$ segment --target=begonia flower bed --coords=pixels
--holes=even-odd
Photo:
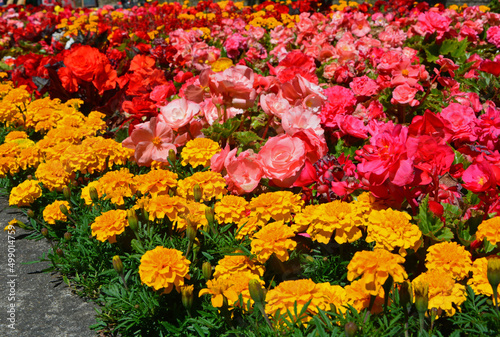
[[[500,281],[500,68],[500,4],[495,0],[487,7],[429,5],[406,0],[328,4],[301,0],[276,3],[267,1],[251,7],[242,3],[201,1],[195,5],[151,2],[140,7],[85,9],[9,5],[0,9],[0,183],[9,193],[9,204],[24,210],[30,221],[13,220],[4,229],[11,236],[18,226],[33,231],[29,238],[50,240],[53,248],[43,256],[75,292],[101,305],[93,328],[106,335],[144,336],[497,336],[500,326],[497,292]]]

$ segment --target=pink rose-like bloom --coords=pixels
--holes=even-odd
[[[451,103],[449,106],[443,109],[440,115],[442,118],[450,123],[449,127],[453,133],[452,140],[458,140],[474,142],[477,138],[473,131],[478,121],[472,108],[456,103]]]
[[[222,118],[219,119],[223,114],[222,107],[220,112],[217,109],[217,108],[211,99],[207,99],[202,103],[200,104],[202,113],[205,117],[205,118],[209,125],[213,125],[218,118],[220,123],[221,125],[223,122]],[[226,112],[227,118],[232,118],[239,114],[243,114],[245,110],[232,107],[227,107]],[[219,117],[219,112],[221,115]]]
[[[222,72],[214,73],[209,76],[208,83],[212,95],[221,96],[224,104],[237,108],[246,109],[253,106],[256,96],[256,92],[253,86],[254,84],[254,74],[252,69],[242,65],[236,65],[238,66],[230,67]],[[199,82],[202,82],[201,77]]]
[[[184,98],[180,98],[172,101],[167,104],[167,105],[160,108],[160,112],[158,116],[160,120],[168,125],[173,129],[177,129],[186,125],[191,121],[194,116],[198,114],[200,110],[200,106],[196,103],[189,101]]]
[[[305,109],[301,106],[297,106],[284,112],[282,116],[282,124],[283,128],[287,134],[292,135],[301,130],[307,129],[311,129],[318,135],[322,135],[325,131],[320,127],[321,119],[309,109]]]
[[[210,165],[210,170],[216,172],[220,173],[224,170],[225,161],[230,151],[230,146],[228,145],[227,144],[223,150],[215,154],[214,154],[210,160],[211,164]]]
[[[320,115],[321,120],[324,126],[333,128],[337,126],[335,116],[339,114],[351,114],[354,110],[356,103],[356,99],[352,90],[341,86],[333,86],[326,89],[325,92],[327,99],[326,103],[323,106]]]
[[[349,85],[352,90],[356,95],[361,96],[370,96],[375,95],[378,91],[379,87],[377,83],[372,79],[365,75],[360,77],[355,77],[351,83]]]
[[[401,104],[408,104],[413,107],[419,105],[419,101],[414,99],[418,89],[411,87],[407,84],[401,84],[403,85],[399,85],[394,89],[393,94],[393,98],[391,99],[391,103],[394,104],[398,103]]]
[[[272,180],[275,185],[286,188],[291,186],[299,176],[305,162],[306,156],[306,151],[304,143],[300,138],[293,137],[285,134],[280,136],[270,138],[263,147],[259,151],[257,160],[260,164],[264,173],[264,176]]]
[[[498,48],[500,48],[500,26],[493,26],[489,28],[487,32],[487,41],[492,44],[493,44]]]
[[[240,153],[238,157],[236,157],[237,149],[234,149],[228,153],[225,159],[225,166],[227,173],[226,179],[229,190],[237,194],[243,194],[252,192],[258,185],[263,175],[263,172],[257,159],[257,157],[252,150],[247,150]]]
[[[262,94],[260,97],[260,104],[265,113],[269,115],[273,115],[277,117],[282,118],[283,113],[290,109],[289,101],[273,93],[269,94]]]
[[[168,125],[153,117],[150,121],[136,125],[130,136],[122,142],[122,146],[128,148],[135,150],[135,159],[139,165],[149,166],[152,161],[167,162],[169,150],[171,149],[177,152],[176,147],[173,143],[175,136],[173,130]]]

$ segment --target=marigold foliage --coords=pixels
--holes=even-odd
[[[259,262],[263,263],[267,261],[271,256],[274,253],[279,260],[283,262],[289,259],[288,250],[292,250],[296,247],[297,243],[289,238],[296,236],[295,235],[292,229],[281,221],[272,223],[265,226],[258,232],[254,235],[251,244],[251,252],[256,255]]]
[[[433,270],[438,269],[450,273],[455,280],[461,280],[466,277],[467,277],[471,268],[471,254],[465,250],[465,247],[454,242],[443,242],[441,243],[435,244],[428,248],[425,267],[429,270]]]
[[[458,307],[466,300],[465,286],[455,282],[451,273],[441,270],[431,270],[420,275],[412,281],[412,288],[418,287],[421,284],[427,283],[429,288],[428,293],[429,300],[428,305],[429,308],[438,308],[438,315],[441,315],[444,310],[448,316],[452,316],[456,311],[455,306]]]
[[[67,216],[61,212],[60,207],[62,205],[64,205],[67,209],[69,214],[70,212],[71,214],[71,208],[69,202],[64,200],[56,200],[51,204],[47,205],[43,211],[43,217],[45,221],[49,224],[55,225],[56,224],[56,220],[59,221],[65,221],[67,220]]]
[[[189,273],[189,266],[191,262],[184,257],[181,251],[174,249],[166,248],[158,245],[155,249],[146,252],[141,258],[139,268],[139,274],[142,283],[154,288],[154,290],[164,289],[164,293],[170,293],[173,289],[174,285],[178,293],[180,291],[180,287],[184,285],[184,279],[190,279]]]
[[[219,200],[227,193],[225,180],[220,173],[209,171],[198,172],[189,177],[179,181],[178,186],[177,193],[182,197],[190,200],[194,200],[193,189],[195,185],[200,185],[202,192],[201,202],[209,201],[214,198]]]
[[[375,210],[370,213],[368,220],[368,234],[366,240],[368,242],[375,242],[376,244],[375,248],[383,248],[389,251],[399,248],[399,252],[402,256],[406,256],[406,249],[412,249],[416,251],[420,245],[422,234],[418,226],[410,223],[411,216],[405,212],[388,209],[379,211]]]
[[[373,251],[360,251],[355,253],[347,268],[348,272],[347,277],[350,282],[360,276],[364,286],[366,293],[375,296],[379,294],[381,288],[387,279],[389,275],[393,277],[394,282],[399,283],[403,282],[407,278],[407,274],[404,269],[400,264],[404,263],[405,259],[399,255],[391,253],[383,249],[376,249]]]
[[[9,198],[9,205],[15,205],[18,207],[29,206],[37,199],[42,196],[42,190],[39,184],[39,181],[33,180],[26,180],[20,184],[12,189]]]
[[[300,212],[304,203],[300,195],[287,191],[280,191],[274,192],[265,193],[253,198],[249,203],[249,207],[251,211],[251,216],[259,215],[261,217],[266,220],[274,219],[274,220],[278,221],[282,220],[286,222],[291,220],[293,214]]]
[[[103,242],[107,240],[111,243],[116,243],[116,236],[124,232],[126,226],[128,226],[127,216],[127,212],[124,210],[111,210],[106,212],[95,218],[95,222],[91,225],[92,235],[96,236],[97,240]]]
[[[182,161],[182,166],[190,165],[194,168],[201,166],[205,167],[209,166],[211,157],[217,153],[221,151],[221,149],[218,143],[208,138],[197,138],[187,142],[181,153]]]

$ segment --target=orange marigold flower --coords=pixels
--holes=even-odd
[[[329,310],[335,311],[338,313],[342,313],[346,312],[347,296],[345,289],[338,285],[332,285],[326,281],[325,283],[321,283],[317,284],[321,291],[324,295],[326,304],[330,306]]]
[[[291,225],[291,228],[295,231],[293,232],[299,233],[306,232],[309,226],[316,218],[316,212],[320,205],[308,205],[303,208],[301,212],[297,213],[294,217],[294,221]]]
[[[305,315],[301,317],[294,317],[294,320],[309,321],[311,317],[318,313],[318,308],[325,310],[330,309],[329,304],[325,296],[324,287],[315,283],[310,279],[302,279],[298,280],[285,281],[281,283],[273,289],[269,290],[266,296],[266,300],[267,304],[265,308],[267,314],[274,316],[279,311],[280,315],[287,315],[287,310],[293,315],[295,315],[295,303],[296,301],[297,313],[300,313],[303,309],[307,302],[310,302],[305,312]]]
[[[19,170],[19,166],[17,158],[21,150],[21,149],[14,141],[9,143],[5,143],[0,145],[0,177],[4,177],[8,174],[16,174]]]
[[[73,177],[72,173],[67,170],[65,166],[61,162],[56,160],[52,160],[44,163],[40,163],[35,173],[36,178],[42,183],[44,187],[45,187],[51,191],[62,191],[63,187],[67,186],[70,182]]]
[[[243,197],[231,195],[226,195],[219,201],[215,203],[214,212],[215,210],[215,217],[218,222],[222,224],[237,223],[241,220],[245,218],[248,220],[247,215],[248,203]]]
[[[256,255],[259,262],[264,263],[268,260],[273,253],[274,253],[279,260],[283,262],[289,259],[288,250],[292,250],[296,247],[297,243],[289,238],[296,236],[295,235],[292,229],[281,221],[265,225],[260,231],[255,234],[251,243],[251,252]]]
[[[428,284],[428,294],[429,300],[428,305],[428,309],[437,308],[440,316],[443,310],[448,316],[452,316],[456,311],[454,304],[458,307],[466,300],[465,286],[455,282],[451,274],[443,270],[430,270],[416,277],[412,282],[412,288],[418,287],[426,283]]]
[[[195,225],[197,229],[202,228],[207,229],[208,225],[208,221],[205,215],[205,210],[207,206],[205,204],[199,203],[192,201],[186,200],[185,204],[187,207],[187,212],[182,213],[178,215],[174,223],[176,224],[177,230],[182,231],[186,230],[188,224],[188,220],[194,227]]]
[[[480,241],[487,239],[491,244],[496,245],[500,240],[500,216],[497,216],[490,219],[483,221],[478,227],[476,234],[476,239]]]
[[[84,137],[79,127],[66,127],[62,128],[58,128],[52,129],[48,131],[45,137],[53,140],[57,142],[68,142],[72,144],[79,144]]]
[[[127,225],[128,227],[127,214],[127,210],[111,210],[106,212],[95,218],[94,222],[91,226],[92,236],[96,236],[97,240],[103,242],[107,240],[111,243],[116,243],[116,236],[124,232]]]
[[[223,277],[230,279],[233,284],[232,289],[234,291],[238,294],[238,300],[232,306],[240,306],[245,310],[249,301],[252,306],[254,302],[251,297],[249,289],[249,281],[253,279],[258,280],[262,288],[265,288],[265,281],[261,280],[259,276],[252,272],[247,270],[242,270],[227,274]],[[242,298],[242,303],[240,303],[239,298],[240,294]]]
[[[191,279],[188,274],[189,270],[190,261],[184,257],[181,251],[158,246],[154,249],[146,252],[141,258],[139,269],[140,278],[142,283],[154,288],[156,290],[164,289],[164,293],[168,294],[172,291],[174,286],[179,293],[180,287],[184,285],[184,279]]]
[[[224,277],[220,277],[207,281],[207,288],[200,290],[199,295],[200,297],[206,294],[211,295],[211,300],[212,306],[218,308],[223,306],[225,302],[232,305],[239,299],[239,296],[235,289],[233,279]]]
[[[91,187],[95,188],[98,194],[98,198],[101,198],[102,196],[102,192],[100,192],[99,182],[97,181],[92,181],[86,186],[82,188],[81,193],[81,198],[84,199],[86,205],[92,205],[93,203],[92,199],[91,198],[90,193],[89,191]]]
[[[346,296],[346,304],[350,305],[356,309],[359,312],[368,307],[371,299],[371,295],[366,291],[365,283],[361,280],[355,280],[349,285],[345,286]],[[379,290],[376,294],[376,297],[374,303],[370,312],[374,314],[382,312],[382,308],[384,301],[384,296],[385,292],[381,286]]]
[[[135,195],[136,189],[133,178],[134,176],[127,168],[123,168],[116,171],[111,171],[102,176],[99,180],[100,191],[103,194],[105,199],[110,199],[113,204],[118,205],[122,205],[125,203],[124,198],[127,197],[129,198]]]
[[[495,255],[489,257],[479,258],[475,260],[472,266],[472,278],[468,282],[468,286],[469,284],[476,294],[482,294],[488,296],[492,296],[493,294],[492,287],[488,280],[487,275],[488,258],[496,258],[498,257]],[[500,284],[498,287],[500,293]]]
[[[95,172],[96,168],[98,165],[98,160],[93,150],[87,146],[79,145],[69,145],[65,150],[61,157],[61,160],[66,167],[70,170],[74,172],[78,171],[84,174],[89,173],[91,174]]]
[[[10,132],[5,137],[4,142],[7,143],[14,141],[12,140],[23,139],[27,139],[28,137],[27,133],[23,131],[12,131]]]
[[[213,275],[215,278],[241,271],[248,271],[258,276],[263,276],[264,272],[264,266],[256,263],[256,261],[250,260],[248,256],[242,255],[226,255],[223,259],[219,260],[218,264],[215,268],[215,271]],[[235,254],[244,254],[241,252],[235,252]]]
[[[450,273],[455,280],[461,280],[466,277],[467,277],[471,268],[471,254],[465,250],[465,247],[454,242],[441,242],[428,247],[425,266],[430,270],[438,269]]]
[[[154,169],[147,173],[142,175],[138,175],[134,177],[137,188],[143,195],[151,195],[153,198],[159,195],[168,194],[169,190],[176,187],[177,183],[178,175],[168,170]]]
[[[56,224],[56,220],[61,221],[65,221],[67,220],[67,216],[61,212],[60,207],[62,205],[64,205],[67,209],[69,213],[71,213],[71,209],[70,205],[68,201],[60,200],[56,200],[51,204],[46,206],[44,210],[43,211],[43,217],[45,221],[49,224],[55,225]]]
[[[18,157],[17,156],[18,163],[20,167],[22,170],[26,170],[29,168],[37,168],[40,163],[42,159],[42,157],[39,149],[35,146],[33,147],[29,147],[21,150]]]
[[[390,209],[377,211],[378,210],[373,210],[369,216],[367,242],[375,242],[376,244],[375,248],[383,248],[391,251],[399,247],[399,252],[402,256],[406,256],[406,249],[410,249],[417,250],[421,243],[422,232],[420,230],[418,226],[410,223],[411,216],[407,213]]]
[[[265,226],[269,222],[258,216],[249,216],[251,217],[242,218],[238,223],[238,228],[236,234],[236,238],[241,240],[246,236],[253,239],[253,235],[261,228]]]
[[[160,195],[155,198],[146,198],[144,204],[144,208],[149,215],[149,220],[153,221],[156,219],[163,219],[166,215],[171,221],[175,221],[180,214],[185,214],[189,212],[187,205],[187,201],[183,198],[176,196],[171,197],[168,195]]]
[[[300,195],[287,191],[279,191],[277,192],[273,192],[265,193],[253,198],[252,199],[249,204],[252,216],[259,215],[265,220],[269,220],[272,218],[277,221],[282,220],[286,222],[290,221],[292,218],[292,214],[300,212],[304,203]]]
[[[210,165],[210,160],[213,155],[221,151],[221,149],[218,143],[208,138],[196,138],[187,142],[181,153],[182,159],[182,165],[185,166],[189,164],[194,168],[201,166],[206,167]]]
[[[383,249],[376,249],[373,251],[360,251],[355,253],[347,268],[348,270],[348,280],[351,281],[362,275],[361,280],[364,284],[366,293],[375,296],[379,295],[380,289],[387,279],[389,275],[393,278],[394,282],[399,283],[403,282],[407,277],[407,275],[404,269],[400,264],[404,263],[405,259],[399,255],[391,253]]]
[[[29,206],[37,199],[42,196],[42,190],[40,186],[38,181],[34,180],[26,180],[11,190],[9,198],[9,205],[15,205],[19,207],[25,206]]]
[[[312,221],[307,229],[307,233],[311,236],[312,239],[325,244],[329,242],[335,231],[335,241],[340,244],[348,242],[353,242],[359,239],[362,235],[360,228],[365,225],[362,215],[358,214],[356,206],[352,204],[338,200],[333,201],[333,202],[322,204],[314,209],[314,214],[310,217]]]
[[[179,181],[177,192],[180,196],[190,200],[194,200],[193,189],[195,185],[200,185],[202,192],[201,202],[210,201],[213,197],[219,200],[227,193],[226,186],[226,182],[220,173],[209,171],[199,172],[195,173],[191,176]]]

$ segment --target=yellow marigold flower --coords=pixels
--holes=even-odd
[[[105,199],[110,199],[113,204],[118,205],[122,205],[125,203],[124,198],[134,196],[136,189],[133,179],[134,175],[126,168],[121,169],[116,171],[111,171],[102,176],[99,180],[100,189]]]
[[[28,137],[28,135],[23,131],[11,131],[10,133],[5,136],[5,138],[4,142],[7,143],[14,141],[12,140],[23,139],[27,139]]]
[[[178,186],[177,193],[183,197],[190,200],[194,200],[193,189],[195,185],[200,185],[202,192],[202,197],[200,201],[203,202],[210,201],[213,197],[219,200],[227,193],[225,180],[220,173],[209,171],[199,172],[193,174],[193,175],[182,180],[178,181]]]
[[[269,222],[259,216],[251,216],[242,219],[237,223],[238,227],[237,231],[236,238],[241,240],[246,236],[252,238],[255,233],[261,228],[265,226]]]
[[[325,244],[329,242],[334,232],[335,232],[335,241],[340,244],[348,242],[353,242],[359,239],[362,235],[360,228],[365,225],[362,214],[358,214],[356,206],[339,200],[336,200],[332,202],[319,205],[315,210],[314,216],[307,230],[312,239]]]
[[[410,249],[417,250],[421,243],[422,232],[420,230],[418,226],[410,223],[411,216],[407,213],[390,209],[377,211],[375,210],[370,213],[368,227],[368,234],[366,240],[368,242],[375,242],[376,244],[375,248],[383,248],[391,251],[399,247],[399,252],[402,256],[406,256],[406,249]]]
[[[254,274],[259,277],[264,275],[264,266],[258,264],[254,261],[249,259],[249,257],[244,255],[226,255],[223,259],[219,260],[218,264],[215,268],[215,271],[213,275],[216,278],[220,277],[237,272],[248,271]],[[244,254],[241,252],[235,252],[235,254]]]
[[[441,315],[442,311],[445,311],[448,316],[452,316],[456,311],[454,304],[458,307],[466,300],[465,286],[460,284],[456,283],[450,273],[442,270],[431,270],[420,275],[412,281],[412,288],[418,287],[419,285],[427,283],[428,285],[428,295],[429,299],[428,306],[429,309],[435,308],[438,309],[438,315]]]
[[[316,212],[320,205],[308,205],[303,208],[301,212],[296,214],[294,217],[294,221],[291,227],[295,233],[299,233],[306,232],[309,226],[316,218]]]
[[[265,281],[261,280],[259,276],[247,270],[239,271],[225,275],[227,276],[224,277],[230,279],[233,284],[232,290],[242,297],[242,303],[240,303],[239,298],[232,306],[240,306],[245,310],[249,301],[252,306],[254,302],[251,297],[249,289],[249,281],[253,279],[258,280],[262,288],[265,288]]]
[[[496,216],[496,217],[483,221],[478,227],[476,234],[476,239],[480,241],[487,239],[491,244],[496,245],[500,240],[500,216]]]
[[[0,106],[0,122],[6,123],[9,125],[14,124],[12,125],[23,124],[23,117],[19,109],[20,108],[24,110],[24,108],[29,102],[31,95],[26,89],[25,85],[15,88],[8,92],[3,98],[2,103]]]
[[[44,187],[45,187],[51,191],[62,191],[62,188],[68,185],[73,177],[72,173],[68,171],[64,165],[60,161],[52,160],[44,163],[40,163],[35,173],[36,178],[42,183]]]
[[[106,123],[103,119],[105,118],[105,115],[97,111],[91,111],[85,120],[83,127],[87,130],[88,130],[87,136],[94,135],[98,132],[101,131],[105,131],[106,129]]]
[[[248,202],[242,197],[231,195],[226,195],[219,201],[215,203],[215,217],[218,222],[222,224],[237,223],[244,218],[248,221],[247,214],[248,206]]]
[[[189,270],[190,261],[184,257],[181,251],[158,246],[154,249],[146,252],[141,258],[139,269],[140,278],[142,283],[154,288],[156,290],[164,289],[164,293],[168,294],[172,291],[174,286],[179,293],[180,287],[184,285],[184,279],[191,279],[188,274]]]
[[[293,315],[295,315],[294,305],[296,301],[297,313],[301,312],[306,303],[310,301],[304,316],[302,317],[294,317],[294,320],[310,321],[311,317],[318,313],[318,308],[325,310],[329,309],[329,305],[327,308],[327,301],[323,287],[315,283],[310,279],[301,279],[297,280],[285,281],[281,283],[273,289],[269,290],[266,296],[266,300],[267,304],[265,308],[267,315],[274,315],[279,311],[281,315],[287,315],[287,309]]]
[[[45,221],[49,224],[55,225],[56,224],[56,220],[61,221],[65,221],[67,220],[67,216],[61,212],[60,207],[60,205],[64,205],[67,209],[69,213],[71,213],[70,209],[70,205],[68,201],[56,200],[51,204],[45,207],[43,211],[43,217]]]
[[[468,284],[469,284],[476,294],[482,294],[488,296],[493,296],[492,287],[489,282],[487,277],[487,273],[488,259],[491,258],[497,258],[496,254],[494,256],[482,258],[479,258],[475,260],[472,266],[472,278],[468,280]],[[497,289],[500,291],[500,284]]]
[[[175,221],[176,227],[177,225],[177,230],[182,231],[186,230],[188,226],[188,220],[194,227],[195,225],[197,229],[202,228],[206,229],[208,225],[208,221],[205,215],[205,210],[207,206],[204,204],[186,200],[185,203],[187,207],[188,211],[182,214],[178,215]]]
[[[404,263],[405,259],[399,255],[391,253],[383,249],[376,249],[373,251],[360,251],[355,253],[347,268],[348,272],[347,278],[350,282],[362,275],[361,280],[364,284],[366,292],[371,295],[376,296],[379,294],[381,288],[390,274],[392,277],[395,283],[401,283],[408,277],[404,269],[400,264]]]
[[[194,168],[201,166],[206,167],[210,165],[210,160],[213,155],[221,151],[221,149],[218,143],[208,138],[196,138],[187,142],[181,153],[182,159],[182,165],[185,166],[189,164]]]
[[[16,228],[14,227],[18,224],[18,220],[14,218],[13,220],[9,221],[9,222],[5,228],[4,226],[4,231],[13,231],[15,235]]]
[[[347,303],[347,294],[344,288],[338,285],[332,285],[326,281],[325,283],[321,283],[317,284],[317,285],[323,293],[325,298],[326,304],[330,306],[330,310],[334,310],[338,313],[342,313],[346,312],[345,306]]]
[[[229,68],[234,65],[232,60],[228,58],[224,57],[221,57],[211,65],[211,67],[212,71],[216,72],[220,72],[225,70]]]
[[[149,220],[153,221],[156,219],[162,219],[166,216],[172,221],[176,220],[179,214],[183,215],[187,213],[189,210],[187,206],[187,201],[183,198],[176,196],[171,197],[168,195],[160,195],[155,198],[149,198],[144,204],[144,208],[149,215]]]
[[[211,300],[212,306],[217,308],[223,306],[225,302],[232,305],[239,299],[239,294],[235,291],[233,279],[224,277],[220,277],[207,281],[207,288],[200,290],[199,295],[200,297],[206,294],[211,295]]]
[[[93,203],[89,191],[91,187],[94,187],[98,193],[98,197],[101,198],[102,196],[102,192],[100,192],[99,182],[97,181],[92,181],[86,186],[82,188],[81,193],[81,198],[84,199],[86,205],[92,205]]]
[[[466,277],[467,277],[471,268],[471,254],[465,250],[465,247],[454,242],[440,242],[442,243],[435,244],[428,248],[425,265],[429,271],[437,269],[450,273],[455,280],[461,280]]]
[[[79,144],[84,137],[81,132],[80,128],[74,127],[66,127],[62,128],[58,128],[52,129],[47,132],[46,138],[51,139],[56,142],[68,142],[72,144]]]
[[[344,288],[346,292],[346,300],[347,304],[352,306],[359,312],[368,307],[371,299],[371,295],[366,291],[365,284],[362,280],[357,280],[352,282]],[[374,303],[370,312],[374,314],[382,312],[382,308],[384,301],[384,296],[385,292],[381,286],[379,290],[375,295],[376,297]]]
[[[95,218],[94,222],[91,226],[92,236],[96,236],[97,240],[103,242],[107,240],[111,243],[116,243],[116,236],[124,232],[127,225],[128,227],[127,214],[127,210],[111,210],[106,212]]]
[[[136,176],[134,178],[137,189],[139,191],[144,195],[151,195],[153,198],[163,194],[168,194],[169,190],[177,186],[177,181],[178,175],[167,170],[155,169],[145,174]]]
[[[63,142],[65,141],[58,142],[47,137],[37,143],[36,147],[40,149],[40,151],[46,162],[49,161],[60,161],[60,160],[67,148],[73,144],[69,142]]]
[[[264,220],[269,220],[272,218],[277,221],[282,220],[286,222],[290,221],[292,218],[292,214],[300,212],[304,203],[300,195],[287,191],[280,191],[274,192],[265,193],[253,198],[248,205],[251,210],[251,216],[260,215]]]
[[[295,235],[292,229],[281,221],[278,221],[267,225],[254,235],[251,245],[251,252],[256,255],[259,262],[264,263],[272,256],[273,252],[279,260],[283,262],[289,259],[288,250],[292,250],[296,247],[297,243],[289,238],[296,236]]]
[[[40,150],[36,147],[30,147],[22,150],[21,150],[17,159],[19,165],[22,170],[26,170],[29,168],[37,168],[40,163],[42,158],[41,155]]]
[[[98,160],[94,152],[91,148],[81,145],[69,145],[65,150],[60,159],[67,168],[73,172],[80,172],[84,174],[88,173],[92,174],[95,170],[98,165]]]
[[[0,144],[0,177],[4,177],[8,174],[16,174],[19,170],[19,165],[17,160],[17,156],[18,156],[21,150],[17,144],[13,142],[8,143]]]
[[[40,186],[38,181],[34,180],[27,180],[12,189],[9,198],[9,205],[15,205],[19,207],[25,206],[29,206],[37,199],[42,195],[42,190]]]

